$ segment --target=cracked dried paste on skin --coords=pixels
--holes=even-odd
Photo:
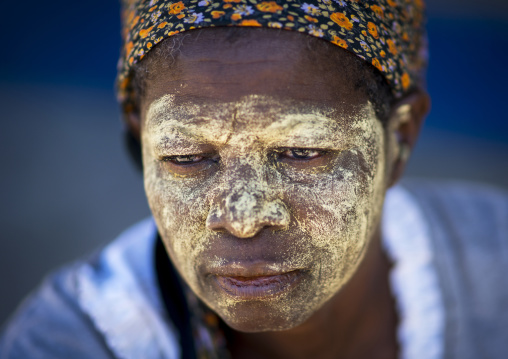
[[[262,311],[263,320],[251,326],[257,331],[289,329],[301,323],[338,292],[355,272],[379,223],[385,187],[385,139],[382,125],[369,102],[353,111],[321,106],[257,95],[246,96],[235,102],[193,103],[176,103],[174,95],[166,95],[151,103],[142,122],[142,141],[145,188],[150,206],[167,250],[176,268],[196,295],[233,327],[249,320],[250,310]],[[222,265],[261,260],[271,263],[278,270],[302,269],[306,272],[298,286],[280,295],[258,300],[246,301],[216,290],[207,271]],[[191,174],[176,173],[163,159],[168,157],[212,153],[217,155],[218,161],[207,160],[198,171]],[[318,149],[328,151],[318,159],[305,163],[280,160],[279,154],[286,148]],[[213,223],[227,224],[225,228],[213,228]]]

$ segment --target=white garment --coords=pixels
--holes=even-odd
[[[398,329],[398,338],[401,350],[401,356],[405,359],[438,359],[443,357],[444,351],[444,329],[445,317],[443,301],[438,281],[437,273],[433,263],[433,254],[429,234],[429,229],[421,211],[409,192],[400,187],[395,187],[388,191],[384,206],[382,225],[382,234],[384,247],[389,257],[394,264],[390,277],[391,288],[397,303],[399,315],[401,322]]]

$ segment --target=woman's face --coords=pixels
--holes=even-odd
[[[385,149],[387,145],[383,128],[365,94],[355,86],[354,77],[346,70],[350,55],[333,46],[318,46],[309,51],[309,41],[321,41],[293,32],[253,31],[248,39],[220,40],[224,30],[210,29],[184,42],[171,66],[152,66],[142,105],[142,141],[145,188],[150,206],[171,260],[191,289],[231,327],[248,332],[290,329],[305,321],[346,284],[361,262],[366,249],[378,226],[386,187]]]

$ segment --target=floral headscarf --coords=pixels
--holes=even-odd
[[[151,49],[164,39],[181,32],[200,28],[222,26],[266,27],[296,31],[326,40],[356,55],[379,70],[391,86],[395,96],[400,97],[413,88],[423,84],[427,59],[426,50],[426,36],[424,26],[424,0],[223,0],[122,0],[122,12],[124,45],[119,63],[119,72],[117,82],[118,97],[126,113],[133,110],[132,104],[135,97],[132,86],[132,69],[135,64],[142,60]]]

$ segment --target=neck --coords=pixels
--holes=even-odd
[[[397,320],[394,301],[391,295],[388,279],[390,264],[381,247],[380,231],[378,230],[370,245],[362,263],[348,284],[302,325],[286,331],[258,333],[243,333],[232,331],[231,351],[234,358],[307,358],[311,357],[322,358],[395,358],[397,354],[396,332]]]

